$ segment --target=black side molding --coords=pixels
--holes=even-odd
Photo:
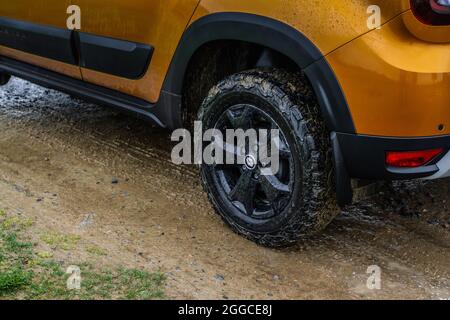
[[[318,48],[304,35],[294,28],[282,22],[266,17],[252,14],[232,12],[218,13],[208,15],[194,22],[184,33],[173,58],[163,86],[164,90],[178,95],[182,94],[185,74],[191,59],[197,50],[207,43],[217,40],[238,40],[257,44],[274,50],[287,56],[303,70],[312,84],[319,101],[324,118],[330,131],[354,133],[355,129],[346,100],[334,73]]]
[[[0,45],[55,60],[74,65],[78,63],[73,53],[71,41],[72,31],[48,26],[46,26],[0,17]]]
[[[0,17],[0,45],[47,58],[117,76],[135,80],[143,76],[147,71],[154,49],[149,45],[85,33],[47,26]]]
[[[143,76],[147,70],[153,53],[153,47],[143,44],[94,35],[81,32],[77,32],[79,48],[80,58],[80,66],[86,68],[113,75],[130,79],[137,79]]]

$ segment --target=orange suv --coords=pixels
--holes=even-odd
[[[0,5],[0,84],[5,84],[14,76],[136,114],[162,127],[170,129],[190,126],[194,119],[200,120],[204,128],[237,129],[277,128],[280,132],[280,169],[272,175],[260,175],[263,164],[251,161],[242,165],[201,165],[201,176],[205,189],[217,211],[234,230],[259,244],[275,247],[288,245],[325,227],[337,213],[336,203],[343,206],[352,202],[351,179],[382,180],[450,177],[450,0],[359,0],[353,1],[269,0],[21,0],[3,1]]]

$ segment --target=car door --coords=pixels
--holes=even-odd
[[[77,59],[72,49],[71,38],[72,31],[68,30],[66,21],[68,17],[67,10],[71,2],[70,0],[2,0],[0,7],[0,56],[4,56],[35,65],[76,78],[81,79],[80,71]]]
[[[80,49],[80,61],[82,76],[85,81],[110,88],[153,102],[157,102],[164,77],[179,41],[199,1],[194,0],[72,0],[73,4],[79,6],[81,10],[81,29],[79,33]]]

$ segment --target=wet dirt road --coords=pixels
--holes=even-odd
[[[152,127],[143,121],[117,113],[107,108],[85,103],[69,96],[14,79],[5,87],[0,88],[0,207],[32,217],[36,222],[32,232],[38,233],[47,230],[81,236],[80,248],[63,254],[60,258],[65,261],[77,261],[86,257],[83,246],[92,245],[102,248],[107,254],[96,258],[97,264],[118,265],[165,271],[168,276],[167,293],[170,298],[198,299],[202,298],[235,299],[365,298],[450,299],[450,214],[448,210],[450,180],[395,184],[392,189],[387,187],[375,198],[346,210],[319,236],[286,250],[272,250],[257,246],[231,232],[214,213],[201,189],[195,167],[179,167],[170,162],[170,133]],[[377,264],[381,269],[381,290],[368,290],[366,268]]]

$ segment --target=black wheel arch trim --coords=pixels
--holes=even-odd
[[[309,80],[313,88],[321,108],[322,114],[330,131],[345,133],[357,133],[354,124],[346,99],[339,83],[335,76],[333,71],[325,58],[321,58],[304,69],[304,72]]]
[[[211,14],[201,18],[189,26],[184,33],[174,55],[163,85],[163,90],[181,96],[183,91],[184,79],[190,60],[198,49],[207,43],[218,40],[238,40],[258,44],[282,53],[296,63],[305,73],[309,79],[319,100],[323,116],[330,131],[354,133],[355,129],[351,115],[344,95],[334,73],[318,48],[304,35],[294,28],[280,21],[266,17],[252,14],[232,12],[224,12]]]

